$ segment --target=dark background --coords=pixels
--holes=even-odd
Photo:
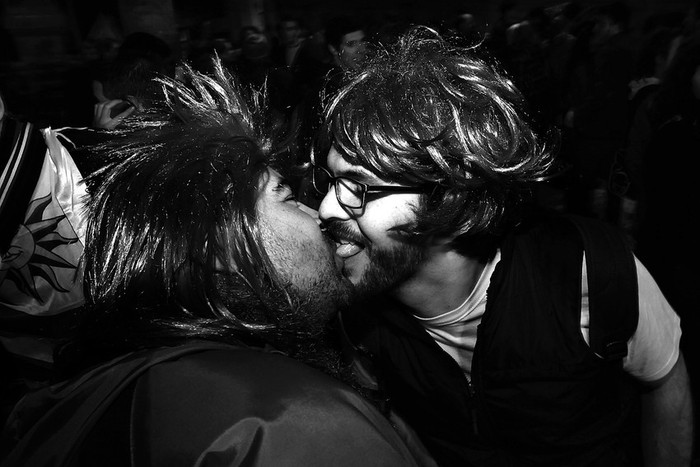
[[[110,57],[123,37],[131,32],[144,31],[157,35],[167,41],[176,52],[176,58],[187,58],[186,50],[193,44],[214,43],[233,54],[237,51],[241,26],[254,25],[266,31],[275,40],[275,27],[282,16],[290,14],[300,18],[309,34],[322,29],[325,21],[331,16],[343,13],[352,13],[360,17],[369,28],[395,18],[417,23],[453,22],[460,13],[468,12],[474,14],[484,31],[488,31],[498,20],[502,1],[426,0],[246,0],[0,0],[0,89],[9,111],[22,118],[53,127],[89,125],[84,113],[84,101],[90,99],[90,65]],[[651,17],[668,17],[678,21],[690,6],[691,0],[628,0],[628,5],[633,9],[632,27],[638,29]],[[517,6],[516,15],[524,15],[534,7],[561,8],[565,3],[558,1],[534,0],[508,0]],[[579,1],[580,6],[586,7],[606,3],[602,1]]]

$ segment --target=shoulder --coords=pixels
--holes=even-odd
[[[680,354],[680,343],[681,335],[680,318],[664,296],[653,277],[641,262],[635,258],[639,285],[639,322],[633,337],[628,344],[629,352],[624,361],[624,367],[631,375],[640,380],[649,383],[661,380],[669,373],[676,363]]]
[[[582,216],[570,214],[546,213],[538,213],[529,217],[516,228],[511,235],[516,241],[540,244],[546,247],[555,247],[560,243],[588,250],[596,248],[605,248],[609,250],[619,250],[631,261],[632,257],[630,244],[622,231],[606,222]]]
[[[565,258],[562,254],[582,251],[583,245],[580,234],[576,227],[578,223],[572,222],[570,217],[556,214],[544,213],[537,213],[526,218],[519,224],[505,237],[501,247],[504,264],[510,264],[511,260],[519,258],[526,260],[531,268],[553,261],[560,262]],[[534,254],[541,260],[536,263],[531,263]],[[584,225],[588,220],[582,220],[582,228],[587,229]],[[576,256],[573,261],[577,261]]]
[[[337,394],[347,390],[342,383],[307,365],[282,354],[246,347],[233,347],[229,348],[213,349],[184,355],[177,359],[163,362],[150,368],[141,379],[140,384],[159,387],[166,393],[177,395],[185,390],[190,398],[198,397],[204,400],[213,397],[239,405],[241,409],[252,409],[264,405],[265,401],[281,397],[292,398],[307,395],[308,391]],[[254,391],[256,395],[250,400],[243,400]],[[278,384],[282,380],[286,384]]]
[[[148,456],[148,462],[156,464],[168,463],[175,453],[187,462],[223,455],[228,460],[247,458],[256,459],[253,465],[359,465],[359,457],[367,450],[380,458],[393,459],[388,465],[402,465],[410,456],[406,448],[380,413],[349,387],[317,370],[283,355],[247,348],[234,348],[199,352],[153,366],[137,383],[131,413],[139,414],[132,432],[134,439],[144,440],[143,445],[135,447],[136,456]]]

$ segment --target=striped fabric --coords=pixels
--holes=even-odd
[[[40,131],[30,123],[20,122],[13,119],[5,119],[0,122],[0,198],[0,252],[5,253],[9,247],[9,243],[16,232],[17,227],[23,222],[26,209],[38,180],[46,151],[46,145]]]
[[[82,177],[65,147],[58,140],[56,130],[40,129],[29,123],[4,118],[0,124],[0,343],[11,353],[35,360],[51,363],[54,341],[65,336],[75,322],[75,313],[84,303],[82,286],[83,216],[82,210],[85,193]]]

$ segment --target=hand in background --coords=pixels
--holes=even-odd
[[[106,129],[110,130],[114,129],[136,110],[136,106],[128,100],[120,99],[113,99],[97,103],[94,107],[94,114],[92,126],[95,128]]]

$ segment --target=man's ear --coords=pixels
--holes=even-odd
[[[5,113],[5,106],[1,93],[0,96],[0,120],[1,122],[3,118]]]
[[[214,258],[214,262],[213,266],[214,272],[221,273],[233,273],[237,271],[237,267],[231,261],[221,257],[217,255]]]
[[[214,267],[215,272],[228,272],[227,268],[224,266],[224,262],[219,258],[215,256]]]
[[[217,255],[213,258],[215,263],[212,265],[214,272],[221,273],[228,273],[233,272],[237,269],[229,263],[232,263],[223,258]],[[207,251],[208,245],[209,240],[206,240],[204,247],[204,251]]]
[[[327,47],[331,54],[335,57],[336,57],[339,55],[337,49],[333,46],[329,44],[327,44]]]

